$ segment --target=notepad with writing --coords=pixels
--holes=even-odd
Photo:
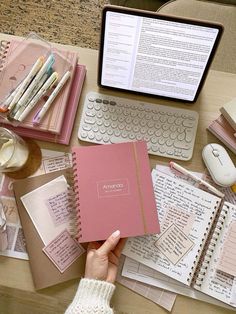
[[[161,232],[159,236],[151,236],[128,239],[127,243],[123,251],[123,254],[164,274],[191,287],[218,299],[232,306],[236,307],[236,282],[233,275],[235,270],[230,267],[230,264],[236,265],[236,261],[234,251],[229,249],[231,240],[235,245],[235,225],[231,226],[236,222],[236,206],[226,202],[209,193],[173,177],[156,170],[152,171],[153,182],[161,228]]]
[[[138,236],[160,232],[153,189],[151,178],[151,174],[146,143],[142,141],[124,143],[72,148],[75,181],[76,203],[79,242],[87,242],[107,239],[114,231],[121,230],[121,237]]]
[[[7,91],[13,91],[30,70],[36,61],[41,55],[45,56],[48,53],[47,46],[42,45],[40,41],[31,41],[26,39],[21,41],[14,39],[8,42],[1,42],[0,55],[1,60],[0,69],[0,98],[2,101]],[[50,48],[55,57],[55,63],[53,66],[54,71],[58,72],[59,80],[68,69],[71,73],[71,77],[54,101],[47,114],[36,128],[32,121],[35,114],[42,106],[48,98],[43,97],[20,125],[21,127],[40,130],[46,132],[50,132],[54,134],[59,134],[61,130],[66,109],[66,105],[69,98],[70,92],[78,58],[78,56],[76,52],[60,49]],[[10,123],[2,118],[2,122],[9,124]]]

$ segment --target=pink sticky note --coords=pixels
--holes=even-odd
[[[219,258],[218,263],[217,269],[231,275],[235,277],[236,275],[236,223],[234,220],[230,225],[223,244]]]
[[[73,239],[67,230],[64,230],[54,239],[46,246],[43,249],[43,251],[49,258],[59,270],[62,273],[80,256],[85,252],[84,248],[78,243]]]

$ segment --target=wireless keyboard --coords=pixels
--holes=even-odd
[[[124,142],[139,140],[146,140],[149,154],[181,160],[188,160],[192,157],[198,122],[198,113],[194,111],[138,101],[124,98],[116,97],[95,92],[89,92],[86,96],[81,119],[78,135],[80,140],[99,144],[104,144]]]

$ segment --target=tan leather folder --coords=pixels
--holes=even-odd
[[[70,267],[66,269],[62,274],[45,254],[42,250],[44,244],[41,239],[38,233],[33,224],[31,219],[21,201],[20,197],[27,193],[32,191],[37,188],[61,175],[66,173],[66,170],[62,170],[35,177],[19,180],[14,182],[13,185],[15,195],[19,213],[26,241],[27,251],[29,255],[29,259],[33,279],[36,291],[37,290],[41,289],[67,281],[71,279],[78,278],[82,276],[84,272],[84,260],[85,254],[78,258]]]

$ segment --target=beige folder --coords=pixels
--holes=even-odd
[[[33,279],[36,291],[37,290],[41,289],[67,281],[75,278],[79,278],[83,276],[84,270],[85,254],[78,258],[70,267],[66,269],[62,274],[45,254],[42,250],[44,244],[41,239],[38,233],[33,224],[31,219],[21,201],[20,197],[27,193],[32,191],[37,188],[63,174],[66,174],[67,170],[63,170],[54,172],[35,177],[33,177],[16,181],[13,184],[14,191],[19,212],[20,218],[24,233],[26,241],[27,251],[29,255],[29,260]]]

